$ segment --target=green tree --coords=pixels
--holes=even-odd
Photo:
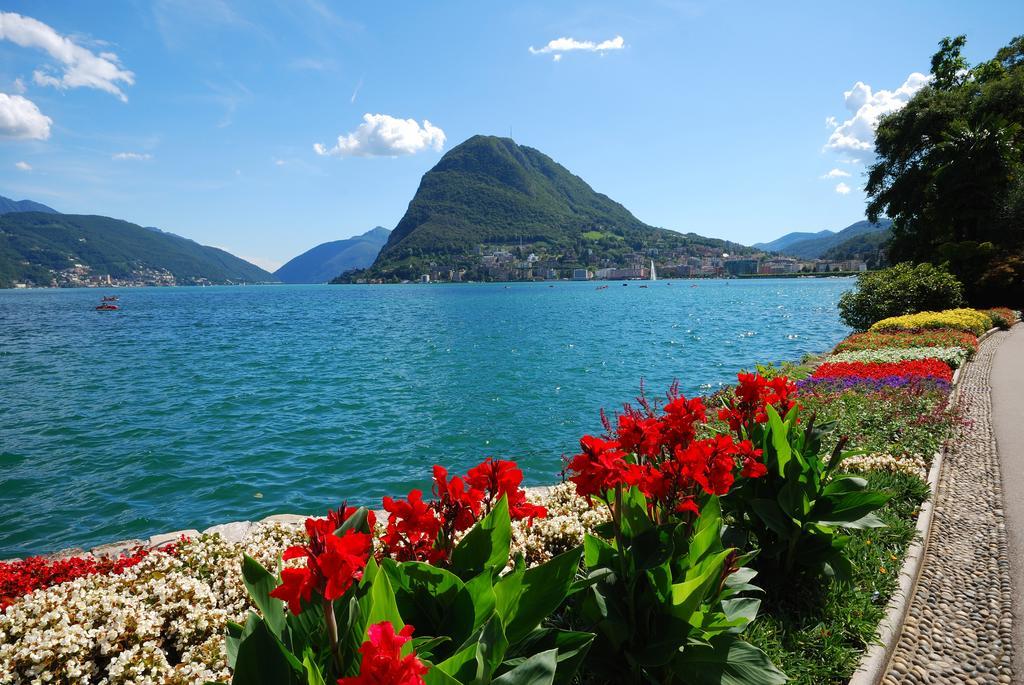
[[[1024,245],[1024,37],[1016,38],[992,59],[971,69],[960,53],[967,40],[962,36],[942,39],[939,50],[932,58],[932,82],[916,94],[906,107],[881,119],[876,136],[876,163],[871,167],[866,190],[869,196],[868,219],[875,220],[884,214],[893,219],[893,236],[889,251],[892,261],[945,262],[965,285],[967,299],[976,304],[1016,304],[1024,295],[1024,285],[1018,277],[1007,291],[1008,271],[1015,274]]]
[[[963,287],[957,279],[942,267],[936,267],[928,263],[917,264],[902,263],[883,270],[865,273],[858,277],[857,289],[843,294],[839,302],[840,315],[845,323],[857,330],[866,330],[874,323],[885,318],[926,311],[936,311],[961,306],[963,302]]]

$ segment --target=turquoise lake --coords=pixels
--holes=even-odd
[[[428,487],[432,463],[462,471],[487,456],[517,459],[533,485],[557,480],[562,454],[573,455],[582,434],[601,432],[599,409],[612,412],[639,393],[641,378],[650,395],[662,395],[675,378],[687,395],[708,393],[758,362],[791,359],[830,348],[847,333],[835,305],[853,279],[775,279],[769,280],[659,281],[648,284],[592,283],[371,286],[302,286],[0,291],[0,559],[214,524],[287,512],[312,513],[347,502],[377,505],[381,495]],[[101,293],[120,295],[120,312],[93,311]]]

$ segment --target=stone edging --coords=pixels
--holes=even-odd
[[[911,543],[900,571],[899,586],[888,603],[886,613],[878,626],[878,640],[864,653],[855,672],[849,681],[849,685],[878,685],[888,671],[888,666],[899,640],[920,574],[931,533],[931,527],[944,454],[940,452],[934,456],[927,480],[929,487],[929,499],[921,505],[917,521],[915,540]],[[961,371],[973,361],[969,361],[954,371],[949,403],[955,405],[959,395]],[[995,326],[978,338],[979,344],[1000,330]]]
[[[889,601],[885,615],[878,625],[878,640],[863,655],[857,669],[849,681],[849,685],[874,685],[880,682],[886,673],[889,662],[898,643],[922,567],[931,532],[931,526],[944,454],[939,451],[933,458],[933,462],[928,475],[929,499],[922,504],[917,520],[915,538],[908,549],[899,576],[899,585]]]

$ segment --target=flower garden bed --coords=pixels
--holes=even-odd
[[[600,437],[584,437],[581,452],[567,466],[568,481],[542,492],[524,492],[520,473],[512,462],[488,460],[461,477],[435,466],[433,500],[414,490],[405,499],[385,499],[386,521],[353,509],[299,525],[257,523],[239,543],[208,534],[182,541],[169,551],[140,552],[115,560],[30,561],[0,568],[6,607],[0,615],[0,682],[189,683],[230,680],[229,662],[245,670],[254,650],[243,647],[267,631],[261,659],[276,642],[287,652],[306,628],[327,619],[322,606],[362,624],[356,642],[332,644],[321,629],[305,636],[323,651],[295,652],[299,668],[340,676],[345,685],[374,682],[471,682],[427,615],[409,621],[410,597],[448,607],[434,585],[416,588],[416,573],[448,573],[451,592],[487,577],[500,599],[515,582],[517,607],[502,599],[488,610],[504,624],[502,654],[495,656],[484,641],[469,646],[507,682],[551,682],[513,679],[524,664],[559,675],[559,682],[627,682],[637,673],[687,675],[690,661],[664,663],[641,650],[662,632],[632,624],[636,647],[608,615],[593,614],[605,603],[623,602],[617,613],[637,610],[672,621],[684,605],[691,616],[681,650],[715,674],[722,643],[759,665],[751,682],[779,682],[771,663],[797,683],[840,683],[849,678],[873,637],[894,589],[920,506],[929,493],[923,475],[950,432],[956,416],[948,405],[950,373],[978,344],[958,333],[934,330],[854,336],[836,349],[874,353],[825,363],[795,385],[787,379],[741,374],[739,386],[703,402],[670,392],[662,407],[643,398]],[[824,526],[840,553],[822,561],[787,556],[765,514],[746,505],[785,487],[784,441],[801,454],[807,473],[875,498],[878,521],[863,518]],[[366,603],[372,622],[340,608],[347,597]],[[672,598],[660,596],[657,583],[640,592],[662,572],[671,577]],[[508,525],[508,552],[495,557],[492,543]],[[623,588],[618,577],[649,565],[651,570]],[[739,555],[729,546],[755,544],[761,558]],[[656,543],[655,530],[674,531],[674,544]],[[845,472],[864,475],[861,482],[831,470],[829,454]],[[720,515],[731,525],[724,538],[715,533]],[[491,562],[473,556],[486,539]],[[540,601],[536,586],[563,593]],[[722,580],[694,589],[697,577]],[[831,431],[820,433],[813,428],[834,421]],[[765,592],[752,587],[755,569]],[[798,535],[785,545],[807,545]],[[679,647],[654,645],[670,654]]]

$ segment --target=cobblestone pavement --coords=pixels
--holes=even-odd
[[[960,380],[959,406],[965,421],[943,463],[930,540],[920,577],[898,645],[882,682],[888,685],[900,683],[1012,683],[1013,636],[1010,575],[999,463],[992,430],[989,380],[995,351],[1008,334],[1000,331],[984,341],[973,363],[966,367]]]

